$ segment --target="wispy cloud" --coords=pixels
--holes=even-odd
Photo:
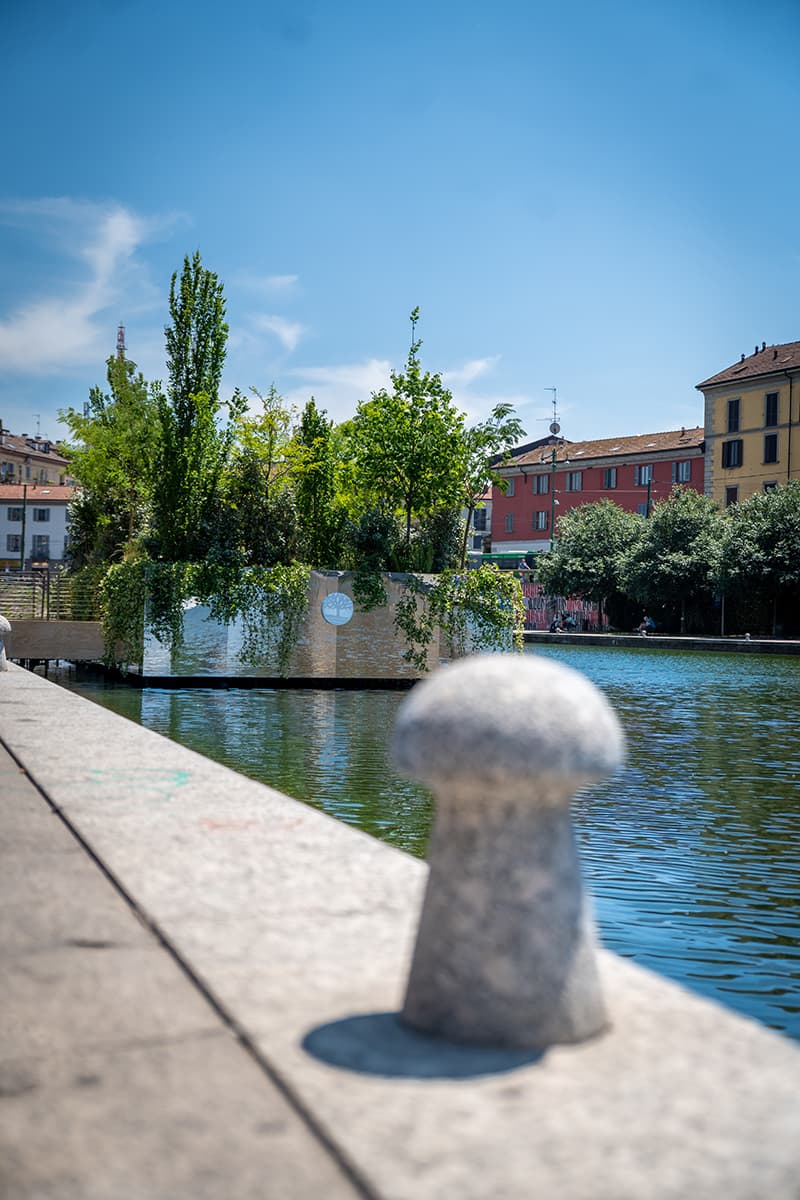
[[[371,359],[361,363],[300,367],[284,372],[298,380],[297,385],[287,389],[286,398],[301,408],[313,394],[319,407],[326,410],[329,417],[338,422],[351,418],[355,413],[358,403],[390,383],[391,363],[387,360]]]
[[[51,198],[25,202],[7,201],[0,203],[0,223],[26,229],[39,246],[52,246],[50,252],[81,263],[79,270],[48,271],[48,278],[59,277],[60,288],[42,289],[0,317],[0,371],[23,371],[36,374],[55,374],[67,368],[104,360],[109,350],[109,325],[117,320],[123,297],[127,313],[151,308],[158,301],[145,267],[136,252],[164,226],[164,219],[146,218],[121,205],[100,205],[63,198]]]
[[[246,290],[268,295],[283,294],[295,290],[299,282],[299,276],[295,274],[283,274],[259,275],[248,273],[239,273],[233,277],[231,282],[233,286]]]
[[[296,347],[306,331],[304,326],[300,323],[291,321],[281,316],[272,314],[258,314],[250,318],[252,325],[258,331],[273,334],[287,351],[292,352]]]
[[[496,355],[487,357],[469,360],[460,367],[449,370],[442,373],[443,381],[451,388],[459,385],[467,386],[480,377],[491,371],[499,360],[500,356]]]

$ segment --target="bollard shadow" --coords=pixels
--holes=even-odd
[[[403,1023],[398,1012],[385,1012],[352,1016],[314,1028],[303,1038],[302,1047],[313,1057],[329,1065],[359,1073],[385,1077],[424,1079],[467,1079],[506,1072],[537,1062],[544,1056],[541,1050],[474,1046],[459,1044],[421,1033]]]

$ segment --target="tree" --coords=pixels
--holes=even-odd
[[[221,506],[214,542],[214,551],[220,559],[254,565],[272,566],[278,563],[288,565],[297,554],[299,533],[297,512],[291,490],[292,451],[291,429],[294,412],[272,384],[265,397],[251,387],[262,406],[262,413],[256,417],[238,416],[235,423],[236,441],[221,489]]]
[[[640,536],[643,523],[637,515],[624,510],[606,498],[598,503],[586,504],[565,513],[558,522],[558,539],[552,551],[536,556],[537,579],[550,595],[579,596],[596,601],[599,606],[601,627],[603,609],[611,597],[619,592],[620,563],[625,553],[631,551]]]
[[[59,413],[59,417],[68,427],[75,442],[67,448],[71,473],[82,487],[70,509],[71,546],[69,559],[77,567],[121,558],[124,546],[143,534],[149,523],[159,445],[158,399],[160,386],[148,384],[133,362],[124,357],[111,356],[107,361],[108,393],[99,387],[91,388],[87,415],[70,408]]]
[[[720,574],[722,591],[741,603],[753,600],[771,606],[771,628],[774,636],[777,626],[780,601],[789,602],[787,608],[796,612],[800,601],[800,482],[794,481],[766,492],[756,493],[728,511],[721,557]]]
[[[525,432],[510,403],[499,403],[492,411],[488,419],[468,429],[464,435],[465,448],[462,502],[467,511],[461,551],[461,566],[466,565],[468,533],[475,509],[480,506],[482,496],[488,486],[498,486],[504,490],[508,483],[500,474],[498,468],[507,462],[511,449],[524,438]]]
[[[304,558],[311,566],[336,566],[341,547],[344,513],[335,506],[336,485],[335,481],[336,467],[334,444],[332,437],[333,422],[328,420],[324,410],[319,411],[313,396],[305,406],[295,437],[293,470],[295,497],[302,535]]]
[[[353,445],[356,474],[362,489],[373,504],[380,501],[403,513],[405,548],[409,550],[413,518],[427,515],[439,507],[449,507],[460,503],[464,473],[463,415],[458,412],[439,375],[422,371],[418,355],[421,343],[416,337],[419,308],[411,313],[412,339],[404,373],[391,373],[392,390],[383,389],[373,394],[370,400],[360,403],[353,424]]]
[[[680,609],[680,632],[685,632],[687,599],[702,603],[710,602],[717,581],[724,524],[723,517],[712,499],[689,488],[674,487],[670,497],[654,506],[650,519],[643,521],[641,535],[623,557],[620,570],[620,585],[631,598],[651,607],[667,605]]]
[[[165,328],[169,382],[167,395],[159,398],[161,438],[154,506],[154,527],[158,552],[170,561],[203,559],[214,539],[221,501],[221,484],[234,440],[234,422],[247,405],[238,390],[229,405],[230,418],[226,426],[218,429],[217,420],[220,408],[219,391],[228,331],[222,285],[215,274],[203,268],[198,251],[191,258],[185,257],[179,285],[177,271],[171,278],[169,305],[171,324]]]

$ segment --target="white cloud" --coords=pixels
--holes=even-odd
[[[300,323],[291,321],[278,315],[266,314],[259,314],[250,318],[252,325],[258,330],[270,333],[276,336],[287,351],[292,352],[296,347],[306,331],[304,326]]]
[[[369,398],[372,393],[390,384],[391,363],[387,360],[371,359],[362,363],[321,366],[295,367],[285,373],[299,380],[297,386],[289,388],[285,393],[288,400],[301,409],[311,396],[315,397],[318,407],[327,411],[329,417],[338,423],[354,416],[358,403]]]
[[[243,289],[270,295],[277,293],[285,293],[295,288],[299,281],[299,276],[295,274],[277,274],[264,276],[241,273],[233,278],[232,285]]]
[[[491,371],[499,359],[500,355],[496,355],[467,361],[463,366],[442,373],[443,380],[449,388],[460,385],[467,386],[476,379]]]
[[[38,242],[52,242],[63,257],[73,258],[83,265],[81,272],[54,289],[24,301],[9,313],[0,315],[0,362],[3,370],[40,374],[55,374],[67,368],[105,360],[109,351],[110,331],[119,319],[123,300],[126,312],[147,310],[155,304],[155,294],[142,263],[136,258],[138,250],[166,221],[143,218],[121,205],[99,205],[63,198],[0,203],[0,223],[29,229]]]

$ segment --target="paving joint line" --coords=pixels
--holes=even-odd
[[[327,1154],[332,1158],[344,1176],[364,1200],[384,1200],[320,1123],[309,1108],[277,1069],[256,1045],[250,1035],[182,955],[156,922],[143,909],[122,882],[101,858],[62,808],[52,802],[46,791],[1,734],[0,744],[46,803],[50,812],[56,816],[120,896],[140,923],[151,933],[265,1076],[269,1079]]]

